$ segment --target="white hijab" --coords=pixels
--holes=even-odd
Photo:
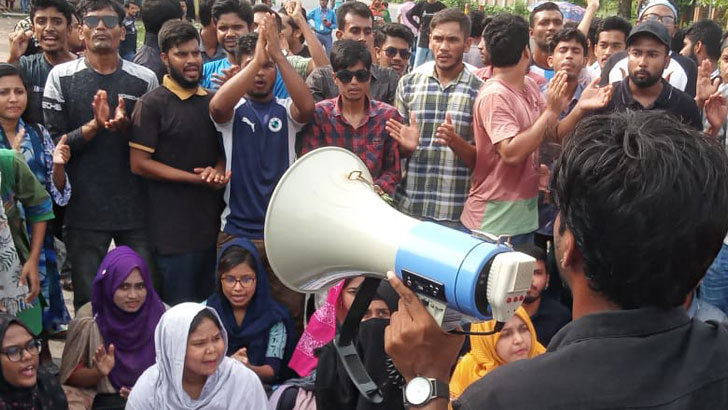
[[[198,399],[192,399],[183,389],[182,382],[189,330],[194,317],[204,309],[208,309],[220,320],[215,310],[196,303],[180,303],[165,312],[155,330],[156,363],[142,374],[133,388],[126,406],[126,410],[159,409],[182,410],[195,410],[199,409],[214,410],[239,409],[261,410],[269,408],[267,398],[260,381],[256,374],[239,362],[224,355],[215,373],[209,376]],[[225,346],[223,352],[227,351],[227,334],[223,326],[221,331]]]

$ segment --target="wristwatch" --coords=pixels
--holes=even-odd
[[[403,389],[404,405],[407,406],[422,406],[428,403],[435,398],[442,398],[449,399],[449,388],[448,384],[439,380],[433,378],[429,378],[421,376],[417,376],[410,380]]]

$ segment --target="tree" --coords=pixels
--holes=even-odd
[[[620,16],[628,20],[632,19],[631,18],[632,2],[632,0],[619,0],[618,13]]]

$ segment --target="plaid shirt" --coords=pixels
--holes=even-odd
[[[479,90],[484,83],[476,76],[464,68],[459,76],[444,88],[440,83],[434,70],[429,74],[413,72],[403,77],[399,82],[395,100],[397,108],[407,123],[409,123],[410,113],[414,113],[420,132],[419,146],[407,161],[407,167],[402,180],[395,191],[395,201],[400,210],[415,217],[446,221],[459,221],[469,190],[471,171],[454,153],[449,147],[435,142],[435,134],[438,127],[445,122],[446,113],[450,114],[456,133],[469,143],[474,144],[473,127],[473,106]]]
[[[374,182],[390,195],[394,192],[395,187],[401,178],[399,149],[397,142],[388,136],[385,128],[387,121],[391,118],[401,122],[402,118],[394,107],[379,101],[368,100],[367,116],[361,125],[355,128],[344,117],[340,107],[341,101],[340,96],[332,99],[322,101],[316,104],[313,121],[303,132],[302,150],[301,155],[320,147],[327,146],[336,146],[347,149],[357,155],[366,165],[372,175]]]

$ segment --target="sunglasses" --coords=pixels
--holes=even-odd
[[[111,29],[115,28],[119,24],[119,20],[118,16],[114,15],[107,15],[103,16],[87,16],[83,18],[84,24],[91,28],[96,28],[99,24],[100,21],[103,21],[105,27]]]
[[[398,51],[400,56],[403,59],[409,59],[409,58],[411,54],[410,50],[406,49],[399,49],[392,47],[391,47],[384,50],[385,54],[388,58],[394,58],[397,54]]]
[[[347,70],[341,70],[336,72],[337,78],[343,83],[347,83],[351,82],[354,77],[356,77],[357,81],[361,83],[369,80],[371,75],[370,71],[366,69],[361,69],[354,72]]]

